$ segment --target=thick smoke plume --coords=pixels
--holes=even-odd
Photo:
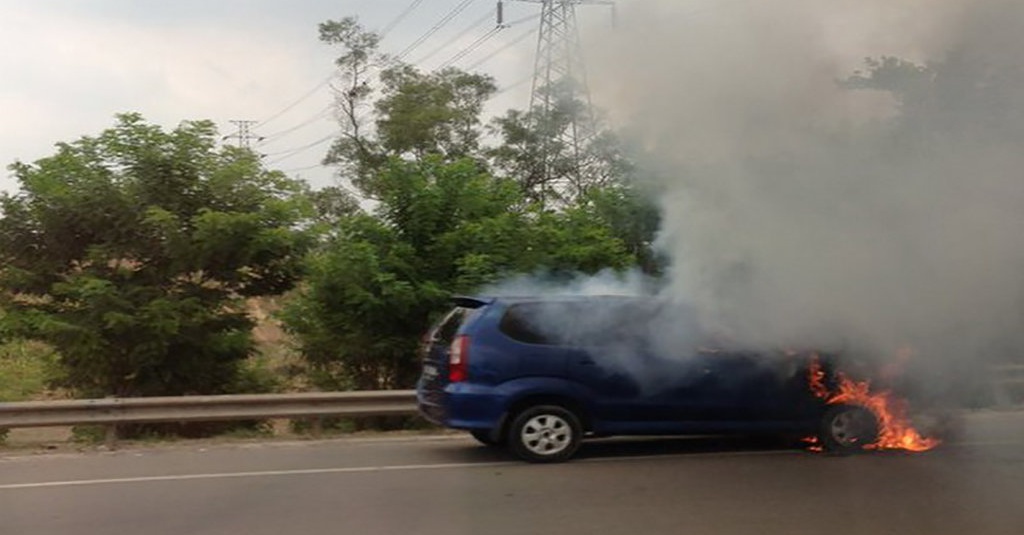
[[[853,345],[884,356],[910,344],[923,361],[954,365],[1001,357],[1024,348],[1024,53],[1024,2],[975,0],[841,1],[797,0],[690,3],[673,0],[620,2],[620,25],[590,50],[591,83],[596,101],[643,154],[642,163],[654,173],[665,220],[658,243],[672,261],[668,296],[694,303],[703,321],[740,346]],[[863,59],[895,56],[924,67],[888,70],[873,78]]]

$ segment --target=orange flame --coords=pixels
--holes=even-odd
[[[829,391],[824,382],[826,375],[821,365],[817,355],[813,355],[813,359],[808,371],[808,381],[810,389],[815,396],[822,399],[827,399],[829,395]]]
[[[934,448],[942,442],[938,439],[923,437],[910,423],[907,413],[907,403],[888,391],[871,392],[870,381],[854,381],[842,373],[836,373],[838,392],[831,392],[825,384],[825,374],[816,354],[808,370],[808,382],[810,390],[815,396],[826,400],[827,404],[842,404],[859,405],[871,411],[878,421],[879,433],[877,440],[871,444],[867,445],[865,449],[884,450],[904,450],[916,452],[926,451]]]
[[[824,448],[820,440],[817,436],[810,436],[802,439],[803,442],[807,444],[807,450],[814,452],[823,452]]]

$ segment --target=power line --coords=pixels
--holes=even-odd
[[[500,31],[519,24],[540,18],[540,14],[535,14],[507,23],[499,24],[496,28],[467,47],[458,53],[452,58],[438,67],[436,69],[442,69],[450,66],[460,61],[478,49]],[[472,70],[501,52],[534,34],[537,30],[535,28],[524,34],[519,36],[512,41],[489,54],[465,70]]]
[[[479,38],[464,49],[448,60],[437,67],[438,71],[444,69],[456,63],[475,51],[481,46],[500,32],[503,28],[502,26],[498,26]]]
[[[515,26],[524,23],[532,21],[540,18],[542,14],[534,14],[532,15],[526,16],[516,20],[504,24],[504,26],[509,27]]]
[[[510,85],[504,87],[493,94],[492,98],[524,85],[528,82],[532,81],[533,76],[532,74]]]
[[[462,31],[439,46],[429,53],[423,56],[417,61],[414,63],[421,64],[442,51],[489,20],[493,18],[495,14],[495,10],[492,11],[484,15]]]
[[[390,22],[381,30],[380,35],[382,38],[388,34],[421,4],[424,0],[413,0],[410,5],[405,8],[399,15]]]
[[[295,168],[285,170],[281,171],[287,174],[288,173],[293,173],[305,171],[317,168],[323,167],[323,164],[316,164]]]
[[[518,44],[524,40],[536,34],[538,30],[537,28],[531,28],[530,30],[518,36],[511,41],[502,46],[480,59],[466,67],[466,70],[470,71],[474,70],[508,49]]]
[[[401,60],[410,53],[417,48],[467,8],[475,0],[463,0],[429,30],[399,53],[396,57],[397,60]]]
[[[289,150],[272,153],[263,155],[264,157],[281,156],[267,163],[267,165],[273,165],[286,159],[288,159],[308,150],[321,145],[335,138],[335,133],[331,133],[326,136],[306,145]]]
[[[278,118],[297,106],[312,96],[318,91],[329,83],[333,77],[333,74],[328,76],[320,82],[314,87],[298,99],[285,107],[268,118],[261,121],[254,126],[258,127],[262,126]]]
[[[326,77],[310,90],[299,98],[274,114],[255,125],[257,127],[262,126],[278,118],[294,108],[312,96],[318,91],[325,86],[334,78],[333,74]],[[381,38],[391,31],[414,11],[424,0],[413,0],[411,3],[381,30],[380,34]],[[267,137],[276,137],[281,133],[269,136]],[[308,123],[303,123],[303,126]],[[285,131],[290,132],[291,130]]]
[[[318,120],[328,117],[333,108],[330,104],[311,117],[296,125],[278,132],[264,136],[261,145],[281,138],[308,125],[312,124]]]

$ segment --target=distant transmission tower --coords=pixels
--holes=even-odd
[[[265,139],[252,133],[252,127],[258,122],[251,120],[231,120],[230,122],[236,125],[238,129],[236,133],[224,136],[221,140],[238,139],[238,147],[248,149],[252,149],[252,141],[259,141]]]
[[[564,202],[577,197],[587,188],[589,170],[583,150],[585,145],[596,133],[596,123],[590,96],[576,16],[576,5],[609,5],[614,9],[615,2],[610,0],[518,0],[541,4],[542,8],[531,95],[530,110],[536,114],[539,121],[551,121],[555,112],[569,112],[564,127],[546,142],[543,152],[545,160],[542,180],[543,188]],[[566,147],[573,157],[568,169],[554,165],[553,156],[555,147]]]

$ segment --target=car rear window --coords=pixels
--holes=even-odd
[[[462,307],[456,307],[445,316],[436,326],[433,337],[435,341],[445,344],[449,344],[453,341],[456,334],[462,324],[467,318],[472,310]]]

